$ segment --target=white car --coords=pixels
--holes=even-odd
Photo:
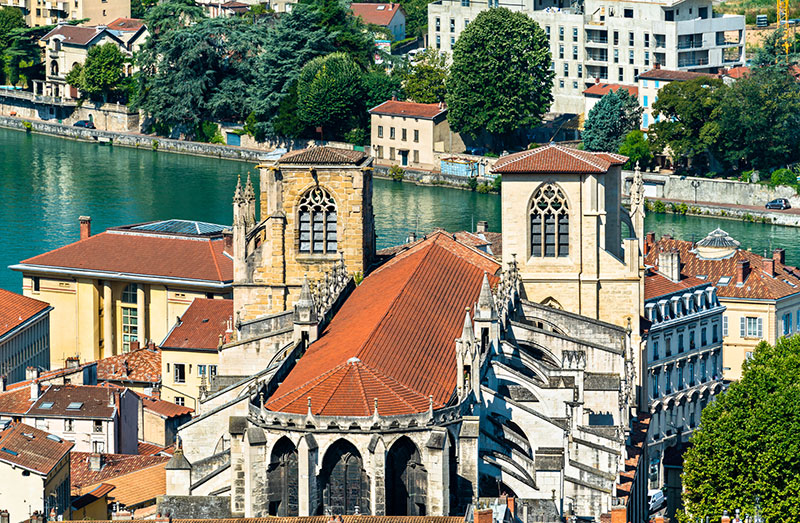
[[[425,49],[426,48],[416,48],[418,49],[413,49],[408,52],[406,56],[407,56],[410,62],[413,63],[417,61],[418,59],[418,55],[422,53]]]
[[[663,491],[658,489],[648,491],[648,497],[649,511],[651,514],[660,510],[666,507],[667,500],[665,495]]]

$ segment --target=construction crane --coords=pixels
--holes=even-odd
[[[777,43],[779,48],[783,48],[786,62],[788,65],[788,58],[790,45],[789,30],[789,0],[777,0],[777,24],[779,32],[779,39]],[[776,57],[776,63],[779,57],[780,56]]]

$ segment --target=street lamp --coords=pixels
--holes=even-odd
[[[700,185],[701,182],[698,180],[693,180],[690,182],[694,190],[694,202],[696,205],[697,201],[697,189]]]

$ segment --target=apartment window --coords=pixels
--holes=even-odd
[[[551,36],[551,28],[549,25],[545,27],[547,38],[548,36],[548,40]]]
[[[407,130],[406,128],[402,128],[401,131],[401,140],[403,141],[407,141]]]
[[[470,0],[462,0],[461,4],[462,4],[463,7],[469,7],[470,4]]]
[[[563,79],[559,79],[559,87],[563,89],[565,85],[565,83]]]
[[[383,138],[383,126],[379,125],[377,128],[377,134],[379,138]]]
[[[712,329],[712,342],[714,343],[718,343],[719,341],[719,331],[718,326],[717,324],[713,324]]]
[[[652,399],[654,399],[658,398],[659,394],[658,387],[658,382],[659,376],[657,373],[653,373],[651,377],[652,383]]]
[[[439,32],[440,30],[440,19],[441,18],[437,17],[435,19],[435,31]]]
[[[614,49],[613,54],[613,62],[615,63],[619,63],[619,49]],[[620,75],[621,73],[621,68],[620,70]]]
[[[559,44],[559,59],[563,59],[564,57],[564,46],[563,44]]]
[[[185,364],[174,363],[174,383],[185,383],[186,371]]]
[[[74,420],[72,419],[65,419],[64,422],[64,432],[73,432],[74,430]]]
[[[389,138],[393,140],[396,139],[396,132],[394,127],[390,127],[390,134]]]
[[[619,32],[615,30],[613,33],[613,45],[619,45]]]
[[[382,145],[380,145],[377,147],[378,153],[378,158],[383,159],[384,157],[384,150]]]
[[[723,316],[722,320],[723,324],[722,328],[723,332],[722,334],[724,338],[728,336],[728,318],[727,316]]]
[[[391,160],[395,160],[395,149],[394,147],[390,147],[389,152],[389,159]]]
[[[654,340],[653,345],[653,360],[658,360],[659,358],[659,342]]]
[[[455,32],[455,19],[451,18],[450,21],[450,32],[453,33]]]
[[[634,16],[633,9],[627,8],[625,8],[623,14],[624,18],[633,18]]]
[[[131,342],[138,340],[138,313],[137,308],[131,307],[122,307],[122,329],[123,333],[122,342],[122,348],[123,352],[129,352]]]
[[[618,81],[622,82],[624,79],[624,73],[622,68],[619,68],[618,71]]]
[[[181,396],[175,396],[174,401],[175,404],[181,406],[185,406],[185,398]]]
[[[38,277],[32,277],[32,290],[35,292],[40,292],[40,278]]]
[[[649,66],[650,64],[650,53],[649,51],[645,51],[644,56],[644,61],[645,65]]]
[[[800,331],[800,310],[799,308],[796,314],[796,319],[797,323],[795,331]]]
[[[650,34],[648,33],[644,33],[644,45],[645,47],[649,47],[650,43]]]
[[[559,41],[563,41],[564,39],[564,28],[563,26],[559,26]]]
[[[703,19],[707,19],[708,17],[708,8],[706,7],[699,7],[698,10],[698,14],[699,18]]]
[[[93,420],[93,432],[96,433],[102,433],[103,431],[103,424],[101,420]]]
[[[413,162],[417,164],[419,163],[419,150],[413,150]]]
[[[635,44],[635,36],[633,32],[629,32],[629,46],[633,47]]]
[[[569,255],[569,214],[566,199],[560,188],[553,184],[546,184],[534,193],[533,201],[530,212],[530,236],[531,256],[538,257],[565,257]]]
[[[695,366],[694,361],[690,362],[688,366],[689,382],[689,386],[694,386],[695,384]]]
[[[466,29],[468,26],[470,22],[470,20],[469,19],[465,19],[464,22],[464,28]]]
[[[695,349],[696,345],[695,339],[696,339],[695,335],[695,331],[691,330],[690,332],[689,330],[689,350],[691,350]]]
[[[763,327],[762,318],[750,317],[742,317],[740,320],[740,336],[743,338],[763,338]]]
[[[128,284],[124,289],[122,295],[122,303],[135,304],[137,303],[137,290],[138,284]]]
[[[456,40],[454,36],[451,36],[450,39],[450,43],[451,49],[455,44],[455,42]]]
[[[419,141],[419,130],[417,130],[415,129],[413,134],[414,138],[413,139],[415,143],[418,143]]]
[[[678,389],[684,389],[686,385],[685,383],[685,379],[684,372],[682,367],[679,367],[677,371],[678,373]]]
[[[105,16],[103,17],[107,16],[107,11],[104,9],[102,12],[102,16]]]
[[[564,63],[563,66],[564,72],[564,76],[569,76],[569,65],[568,63]]]
[[[573,52],[572,54],[573,58],[571,59],[576,60],[578,59],[578,46],[573,46]]]
[[[672,393],[671,380],[672,382],[671,375],[671,371],[667,370],[665,374],[665,390],[667,394],[671,394]]]
[[[441,39],[439,35],[436,35],[436,48],[439,49],[441,48]]]
[[[682,353],[684,350],[684,336],[681,332],[678,336],[678,353]]]
[[[573,31],[572,32],[573,42],[577,42],[578,40],[578,29],[577,27],[573,27]]]
[[[753,357],[753,352],[751,351],[746,351],[745,355],[747,361],[751,360]]]
[[[582,64],[578,64],[578,78],[583,77],[583,66]]]
[[[792,328],[792,317],[791,313],[788,313],[783,315],[783,335],[787,335],[791,334]]]
[[[198,376],[202,376],[206,375],[206,365],[198,365],[197,368],[198,372]]]
[[[578,83],[577,81],[573,81],[573,89],[578,89]]]
[[[634,63],[634,52],[635,51],[631,50],[629,52],[629,65],[633,65]],[[633,75],[636,76],[638,75]]]
[[[209,365],[209,375],[212,376],[216,376],[217,374],[217,365]]]
[[[36,15],[40,17],[41,15],[41,9],[37,8],[36,11]]]
[[[643,97],[643,107],[646,108],[648,107],[648,97],[649,96],[645,95]]]
[[[707,329],[702,327],[701,332],[701,347],[705,347],[707,344]]]
[[[700,361],[700,376],[701,382],[705,382],[707,380],[706,359],[707,358],[701,358]]]
[[[671,10],[665,10],[665,21],[674,21],[674,12]]]
[[[100,441],[96,441],[92,442],[92,448],[94,453],[99,453],[101,454],[105,452],[105,447],[104,442]]]

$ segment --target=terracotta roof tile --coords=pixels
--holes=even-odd
[[[110,30],[122,31],[127,32],[133,32],[138,31],[141,27],[145,25],[145,21],[143,19],[131,18],[127,18],[121,17],[109,23],[106,27]]]
[[[233,300],[225,299],[214,299],[196,298],[180,318],[180,323],[172,329],[162,344],[163,349],[195,349],[218,350],[220,334],[225,337],[228,326],[228,322],[232,320],[233,314]]]
[[[112,491],[115,487],[109,484],[101,483],[91,490],[82,495],[71,503],[72,508],[75,510],[85,507],[96,501],[101,499]]]
[[[397,12],[402,9],[400,3],[351,3],[350,8],[354,15],[361,18],[365,23],[383,26],[388,26]]]
[[[153,456],[165,451],[168,448],[142,441],[138,441],[138,454],[144,456]]]
[[[594,153],[552,144],[508,155],[500,158],[492,169],[493,173],[502,174],[525,173],[595,173],[599,174],[606,173],[613,165],[621,165],[628,159],[623,156],[611,153]]]
[[[389,100],[369,110],[370,114],[377,114],[426,119],[432,119],[447,112],[447,107],[436,103],[429,104],[404,101]]]
[[[749,76],[751,72],[750,68],[746,66],[740,66],[734,67],[729,69],[723,73],[723,75],[734,79],[740,79]]]
[[[233,278],[233,260],[224,254],[224,242],[223,238],[193,238],[114,230],[104,232],[23,261],[22,265],[12,266],[15,270],[33,270],[37,267],[63,268],[65,274],[83,271],[94,271],[215,282],[231,282]]]
[[[0,338],[4,335],[49,307],[48,303],[18,294],[0,288]]]
[[[152,466],[141,468],[127,474],[117,476],[103,481],[105,483],[113,485],[114,489],[109,498],[124,505],[129,506],[150,502],[154,502],[157,497],[166,495],[166,461]],[[80,495],[97,487],[97,483],[80,488],[75,488],[73,482],[73,495]]]
[[[13,423],[0,433],[0,461],[16,465],[43,475],[49,474],[56,465],[69,453],[73,443],[30,426],[20,423]]]
[[[142,403],[142,407],[167,418],[169,418],[188,415],[194,412],[192,408],[178,405],[174,403],[149,396],[136,392]]]
[[[638,97],[638,87],[620,84],[596,83],[583,91],[584,95],[599,97],[603,96],[611,91],[615,91],[624,90],[634,97]]]
[[[345,416],[370,416],[374,409],[374,400],[378,397],[378,410],[383,416],[426,411],[432,395],[435,408],[443,407],[449,400],[456,386],[455,339],[461,335],[465,308],[477,302],[484,272],[489,273],[490,283],[495,284],[500,264],[483,253],[459,243],[446,233],[436,231],[425,240],[398,255],[370,274],[346,301],[317,342],[313,343],[265,406],[271,410],[306,414],[309,396],[314,414]]]
[[[62,379],[70,375],[81,372],[86,368],[93,365],[96,365],[96,362],[90,362],[74,367],[66,367],[49,371],[41,372],[38,377],[31,380],[27,380],[16,382],[7,386],[5,390],[14,390],[23,387],[29,387],[31,382],[34,381],[42,385],[46,385],[51,384],[51,382],[58,379]]]
[[[650,271],[645,274],[644,286],[645,292],[644,300],[649,300],[675,292],[690,289],[695,287],[708,285],[708,281],[692,276],[686,278],[682,278],[679,282],[675,282],[667,278],[660,274]]]
[[[145,347],[133,351],[102,359],[97,361],[97,381],[123,381],[156,383],[161,381],[161,349]]]
[[[59,25],[41,38],[41,40],[48,40],[53,37],[58,35],[63,37],[63,42],[70,44],[83,46],[88,44],[104,30],[98,26],[94,27],[88,27],[68,25]],[[106,34],[121,43],[118,39],[109,33]]]
[[[30,400],[30,388],[26,387],[0,393],[0,413],[9,414],[25,414],[34,403]]]
[[[299,150],[291,151],[286,153],[278,160],[278,164],[322,165],[328,164],[333,165],[357,165],[369,157],[362,151],[343,149],[324,146],[320,146]]]
[[[38,399],[26,414],[47,417],[55,417],[109,419],[113,418],[117,412],[117,403],[115,395],[120,393],[120,389],[115,391],[104,387],[66,384],[67,385],[50,385],[40,394]],[[79,403],[80,408],[68,408]],[[125,393],[123,388],[121,393]]]
[[[652,69],[639,75],[639,79],[647,79],[673,81],[684,81],[702,77],[716,78],[718,75],[711,73],[694,72],[678,70],[659,69]]]
[[[71,485],[73,489],[97,484],[101,482],[115,484],[113,479],[140,470],[166,463],[170,458],[166,456],[114,454],[102,454],[103,465],[100,471],[90,471],[89,466],[89,458],[92,453],[84,452],[71,452]],[[87,492],[92,489],[83,490]]]

